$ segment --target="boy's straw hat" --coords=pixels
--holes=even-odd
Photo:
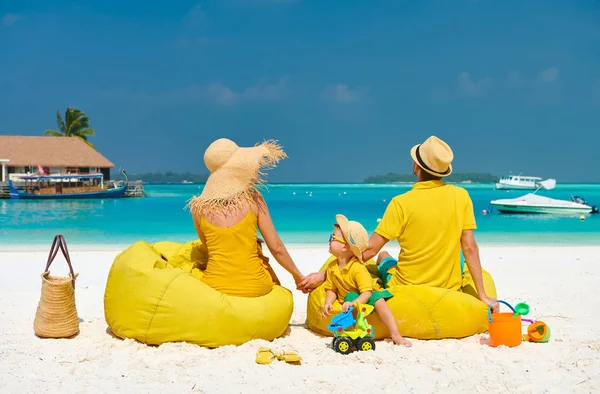
[[[211,209],[235,208],[240,202],[250,200],[257,191],[257,186],[265,182],[262,170],[275,167],[277,162],[287,156],[283,151],[281,146],[275,141],[266,141],[253,147],[240,147],[230,139],[222,138],[213,142],[206,150],[204,156],[205,163],[210,172],[202,193],[191,200],[190,205],[191,211],[195,213],[206,208]]]
[[[355,256],[362,262],[362,253],[369,247],[369,236],[367,231],[358,221],[349,221],[343,214],[336,214],[336,222],[339,226],[343,236]]]
[[[416,145],[412,148],[410,153],[414,161],[425,171],[434,176],[443,177],[450,175],[452,171],[452,167],[451,163],[454,157],[452,150],[449,145],[442,140],[435,136],[431,136],[426,141],[421,144]]]

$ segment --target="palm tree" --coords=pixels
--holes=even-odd
[[[68,107],[65,112],[65,121],[61,116],[57,109],[57,125],[58,130],[46,130],[43,135],[54,136],[76,137],[81,139],[94,149],[96,148],[88,141],[88,136],[95,136],[95,131],[89,126],[90,120],[84,113],[84,112],[76,108]]]

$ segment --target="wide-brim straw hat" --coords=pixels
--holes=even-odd
[[[449,176],[452,172],[452,167],[451,163],[454,157],[453,152],[449,145],[442,140],[435,136],[431,136],[426,141],[421,144],[416,145],[412,148],[410,153],[412,158],[417,164],[421,168],[428,173],[435,176],[442,177]]]
[[[369,236],[367,231],[359,222],[353,221],[349,221],[343,214],[336,214],[336,222],[340,228],[344,239],[346,241],[354,255],[362,262],[362,253],[369,247]]]
[[[287,156],[277,141],[271,140],[265,141],[252,147],[240,147],[230,139],[222,138],[213,142],[206,150],[204,156],[204,161],[210,173],[203,190],[201,194],[191,199],[189,204],[191,211],[195,213],[205,209],[212,209],[235,208],[242,202],[251,200],[256,192],[259,185],[266,182],[263,171],[275,167],[279,161]]]

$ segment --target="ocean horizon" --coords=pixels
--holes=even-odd
[[[97,245],[102,248],[127,245],[140,240],[151,243],[161,241],[186,242],[197,238],[190,214],[186,207],[188,200],[202,191],[203,184],[145,184],[146,198],[61,200],[0,200],[0,247],[21,246],[31,244],[48,244],[56,234],[63,234],[69,244]],[[322,244],[325,248],[336,214],[340,213],[360,222],[372,233],[392,197],[411,190],[412,183],[375,184],[346,183],[281,183],[267,184],[262,190],[278,233],[286,244]],[[484,215],[482,211],[490,208],[489,201],[499,198],[513,198],[528,192],[495,190],[493,184],[455,183],[468,191],[473,201],[477,223],[476,238],[480,244],[541,245],[600,245],[600,215],[585,215],[582,221],[578,215],[506,215],[494,211]],[[584,197],[590,205],[600,205],[600,183],[560,183],[552,191],[540,190],[538,194],[567,200],[571,194]]]

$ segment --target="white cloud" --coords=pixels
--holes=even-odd
[[[348,85],[340,83],[335,84],[331,84],[326,87],[323,93],[323,97],[327,100],[339,103],[347,104],[361,101],[364,97],[366,93],[367,89],[365,88],[361,88],[351,89]]]
[[[214,100],[219,103],[225,105],[232,105],[237,101],[239,94],[237,93],[227,86],[224,85],[219,82],[215,82],[210,84],[209,89],[209,93]]]
[[[289,77],[282,77],[275,83],[269,83],[265,80],[262,80],[257,83],[237,92],[233,89],[219,82],[212,83],[209,87],[209,93],[213,100],[224,105],[232,105],[239,101],[278,101],[285,98]]]
[[[144,103],[160,103],[178,101],[186,101],[207,100],[212,101],[225,106],[231,106],[240,102],[259,102],[278,101],[284,99],[287,94],[288,77],[283,77],[274,83],[269,83],[264,80],[238,91],[220,82],[216,81],[209,84],[192,84],[185,87],[173,90],[160,92],[135,91],[127,88],[115,88],[105,90],[98,95],[101,99],[109,100],[128,101]]]
[[[556,67],[552,67],[543,71],[539,74],[537,79],[539,84],[547,84],[555,82],[558,79],[559,75],[559,69]]]
[[[197,4],[189,10],[183,18],[182,24],[186,27],[192,28],[201,25],[204,20],[206,16],[203,8],[201,4]]]
[[[521,73],[517,70],[514,70],[509,73],[507,78],[509,86],[514,87],[516,88],[521,86],[523,83],[523,79],[524,79]]]
[[[13,13],[5,13],[0,20],[0,25],[9,27],[12,26],[20,20],[21,20],[21,16],[17,14]]]
[[[492,80],[489,76],[479,80],[474,80],[470,74],[466,72],[464,72],[459,75],[458,80],[458,87],[461,92],[466,95],[470,97],[480,97],[486,93],[490,89],[492,85]]]
[[[281,99],[285,96],[287,84],[289,79],[288,77],[282,77],[277,83],[271,84],[267,83],[263,80],[258,83],[247,88],[244,92],[243,97],[248,100],[265,101],[276,101]]]

